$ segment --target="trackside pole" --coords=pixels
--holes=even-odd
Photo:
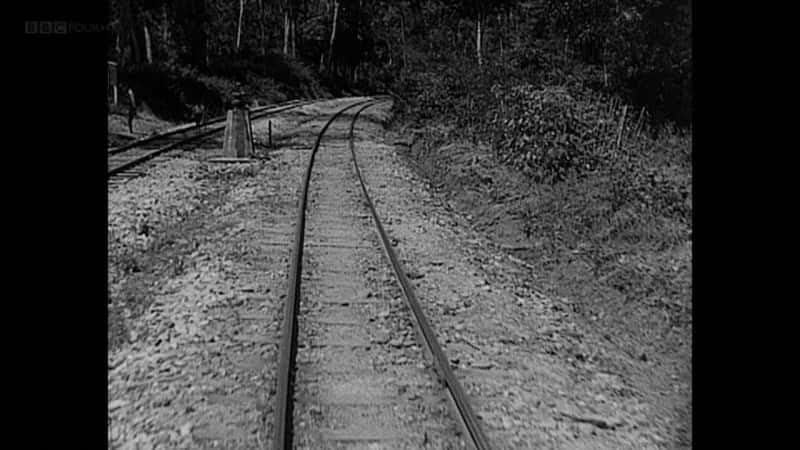
[[[249,112],[241,98],[241,94],[238,94],[232,105],[232,109],[228,111],[223,144],[223,152],[226,156],[240,158],[248,158],[252,156],[253,152],[253,144]]]

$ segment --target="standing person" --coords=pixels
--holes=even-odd
[[[129,107],[128,110],[128,121],[129,131],[132,135],[133,131],[133,120],[136,116],[136,104],[134,94],[130,87],[127,91]]]

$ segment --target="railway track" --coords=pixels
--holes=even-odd
[[[226,116],[220,116],[211,119],[201,124],[187,125],[108,150],[108,166],[107,179],[112,185],[143,174],[139,169],[144,163],[162,157],[165,153],[179,148],[188,143],[208,138],[217,133],[224,131]],[[283,103],[251,109],[251,120],[255,120],[273,115],[294,108],[312,103],[316,100],[296,100]]]
[[[294,244],[282,328],[272,434],[274,449],[347,447],[352,448],[467,448],[488,449],[488,441],[425,316],[377,214],[358,166],[353,130],[361,112],[386,100],[376,98],[351,104],[335,113],[318,134],[306,169],[296,216]],[[323,153],[318,151],[325,132],[347,111],[352,114],[348,130],[344,136],[326,144]],[[303,252],[306,235],[316,244]],[[359,231],[373,228],[372,238]],[[319,167],[314,168],[319,153]]]

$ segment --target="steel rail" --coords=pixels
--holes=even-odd
[[[383,227],[369,194],[358,164],[354,143],[354,126],[359,115],[365,110],[378,104],[374,103],[362,107],[355,113],[351,124],[348,138],[354,166],[367,204],[379,233],[384,249],[391,263],[394,272],[406,297],[407,302],[415,317],[417,325],[434,360],[437,371],[444,382],[457,411],[457,415],[462,425],[466,430],[475,448],[481,450],[490,448],[488,440],[480,427],[478,419],[471,407],[465,392],[456,378],[442,349],[417,299],[412,286],[408,279]]]
[[[224,126],[209,130],[168,145],[164,147],[153,150],[141,156],[125,162],[108,170],[107,174],[107,178],[140,164],[170,150],[187,143],[213,134],[224,130]],[[272,106],[267,110],[261,109],[250,119],[258,119],[290,109],[313,103],[314,101],[309,101],[288,105],[284,105],[276,107]],[[157,137],[163,138],[163,135]]]
[[[216,124],[227,119],[227,114],[212,118],[202,123],[189,124],[158,134],[146,137],[124,145],[110,149],[107,153],[111,156],[125,151],[151,142],[160,139],[187,132],[207,126]],[[294,106],[305,101],[301,100],[292,100],[292,101],[250,109],[251,114],[258,114],[268,109],[289,106]],[[314,102],[319,100],[309,100],[305,102]]]
[[[301,195],[298,204],[294,244],[289,275],[289,285],[286,299],[281,338],[275,404],[274,432],[273,449],[278,450],[292,449],[293,429],[292,414],[293,410],[294,374],[294,365],[297,349],[297,313],[299,306],[305,221],[305,214],[309,185],[316,154],[320,145],[322,137],[330,125],[346,111],[366,103],[377,102],[375,98],[357,102],[339,110],[330,118],[318,134],[312,149],[309,162],[303,179]]]

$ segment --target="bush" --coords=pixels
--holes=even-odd
[[[691,193],[691,146],[688,138],[673,128],[646,129],[642,114],[632,114],[616,99],[608,99],[578,86],[570,90],[562,86],[537,88],[529,84],[510,87],[494,86],[490,103],[478,134],[491,143],[492,150],[499,163],[509,166],[527,176],[534,191],[527,202],[528,235],[544,237],[551,247],[547,253],[558,253],[559,248],[575,248],[581,244],[606,249],[595,255],[601,260],[607,259],[609,249],[621,245],[644,245],[663,250],[690,239],[692,214]],[[658,140],[651,139],[650,135],[660,135]]]
[[[483,130],[491,142],[496,155],[503,162],[523,172],[536,183],[555,184],[570,178],[582,179],[590,175],[609,180],[608,187],[609,200],[613,211],[628,205],[636,205],[639,210],[652,210],[660,214],[690,220],[691,208],[687,202],[690,192],[690,161],[686,140],[681,141],[673,129],[666,134],[678,140],[670,144],[667,138],[661,143],[648,139],[643,116],[627,113],[627,109],[589,92],[581,91],[573,95],[564,87],[547,87],[538,89],[528,84],[505,89],[494,87],[495,103],[489,111],[489,117]]]
[[[565,88],[553,87],[539,89],[527,84],[506,89],[494,88],[495,104],[487,125],[492,144],[501,161],[508,163],[527,174],[536,182],[554,183],[563,180],[571,174],[581,176],[595,170],[613,142],[616,130],[614,112],[605,110],[595,102],[581,101],[571,96]]]

